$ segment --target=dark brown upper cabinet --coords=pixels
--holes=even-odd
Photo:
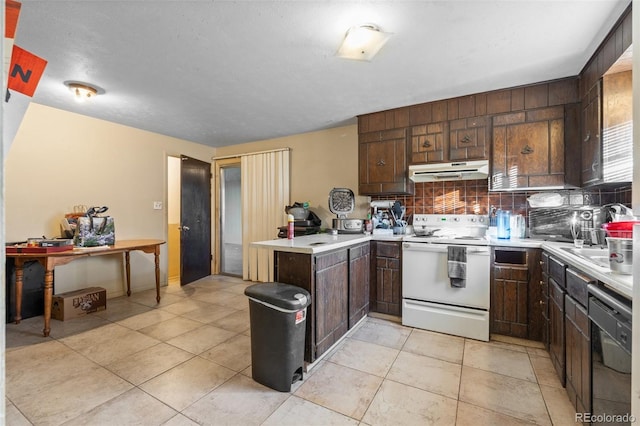
[[[369,132],[359,135],[359,195],[392,194],[413,194],[414,188],[413,182],[408,179],[408,142],[407,129],[402,128],[393,130]]]
[[[580,73],[580,94],[582,105],[581,140],[581,185],[585,187],[616,183],[631,183],[633,169],[632,148],[632,89],[631,85],[632,73],[631,35],[632,29],[631,4],[626,10]]]
[[[566,133],[565,125],[566,115],[573,116],[573,110],[567,115],[564,106],[556,106],[496,116],[493,119],[492,137],[493,143],[492,168],[490,188],[494,190],[505,190],[554,187],[567,187],[567,170],[566,157],[571,158],[572,154],[565,149]],[[575,116],[571,124],[576,126]]]

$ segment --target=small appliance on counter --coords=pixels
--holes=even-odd
[[[321,219],[312,211],[308,209],[308,203],[302,203],[296,202],[291,206],[285,206],[285,213],[290,214],[294,217],[294,237],[315,234],[319,233],[321,229]],[[287,238],[287,227],[289,226],[285,225],[278,228],[278,238]]]
[[[592,206],[564,205],[557,207],[542,207],[529,209],[529,235],[531,239],[571,242],[576,238],[584,239],[584,245],[601,244],[601,241],[594,241],[593,239],[597,232],[592,232],[600,229],[605,220],[605,209],[599,206]],[[576,231],[580,234],[576,237],[572,234]]]
[[[355,234],[364,232],[364,220],[348,218],[347,215],[353,212],[355,205],[355,197],[353,191],[347,188],[333,188],[330,192],[328,202],[330,211],[338,216],[333,221],[333,228],[338,230],[339,233],[350,233]]]

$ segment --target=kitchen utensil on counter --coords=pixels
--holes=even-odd
[[[293,215],[295,221],[302,220],[306,220],[309,212],[308,207],[308,203],[301,203],[297,202],[290,206],[285,206],[285,213]]]
[[[525,227],[526,229],[525,223],[524,216],[519,214],[511,215],[510,228],[510,239],[520,239],[525,238]]]
[[[614,222],[606,223],[602,224],[602,227],[606,232],[609,237],[618,238],[633,238],[633,228],[635,224],[640,224],[640,221],[621,221],[619,222]]]
[[[619,203],[614,203],[602,206],[606,214],[605,222],[613,222],[632,221],[637,218],[635,218],[631,209],[624,205]]]
[[[437,228],[430,228],[414,226],[414,232],[416,236],[425,237],[433,236],[435,232],[439,231],[441,229]]]
[[[355,205],[355,196],[352,190],[345,188],[334,188],[330,191],[328,200],[329,206],[329,210],[338,216],[333,221],[333,228],[338,230],[339,233],[364,233],[364,220],[348,218],[348,214],[353,212]]]
[[[511,212],[506,210],[497,210],[497,235],[498,239],[509,239],[511,235],[511,227],[510,229],[511,221]]]
[[[627,275],[631,275],[633,270],[633,238],[622,238],[608,237],[606,238],[609,251],[609,266],[612,272],[615,273]]]

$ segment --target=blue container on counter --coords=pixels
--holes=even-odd
[[[497,235],[498,239],[510,239],[510,232],[511,212],[506,210],[497,210]]]

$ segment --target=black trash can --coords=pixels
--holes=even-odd
[[[252,376],[255,381],[276,390],[283,392],[290,392],[292,383],[303,379],[304,357],[304,350],[307,308],[311,300],[309,292],[302,288],[293,285],[280,283],[264,283],[249,286],[245,290],[245,295],[249,296],[250,314],[251,344]]]

